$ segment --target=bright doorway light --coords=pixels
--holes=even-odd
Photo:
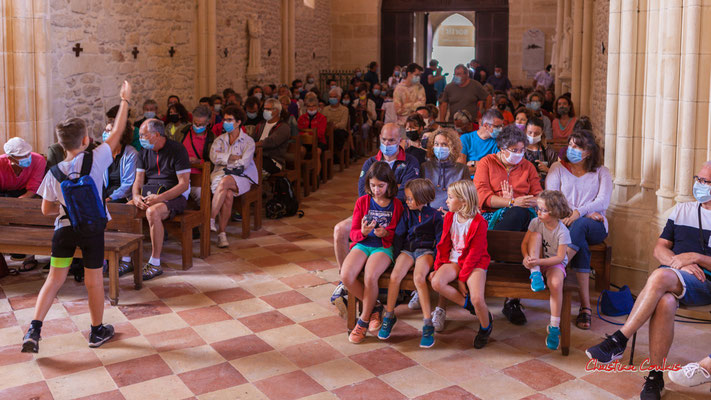
[[[432,59],[437,59],[444,72],[450,73],[449,81],[453,75],[455,66],[459,64],[467,64],[471,59],[475,58],[475,30],[474,26],[470,20],[460,14],[456,13],[446,18],[442,23],[435,31],[432,55]]]

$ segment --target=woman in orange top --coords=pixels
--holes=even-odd
[[[512,113],[507,109],[508,105],[508,100],[506,96],[502,94],[496,96],[496,105],[497,109],[501,112],[504,118],[504,125],[508,125],[514,122],[514,117]]]
[[[573,130],[576,120],[573,104],[570,98],[563,95],[558,97],[554,106],[554,110],[555,118],[552,123],[553,139],[564,139],[569,137]]]

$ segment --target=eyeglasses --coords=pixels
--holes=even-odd
[[[503,128],[503,124],[495,125],[491,124],[487,124],[490,125],[492,128],[497,129],[501,129]]]
[[[510,152],[513,153],[519,154],[524,153],[525,149],[525,148],[518,149],[506,148],[505,150]]]
[[[550,211],[546,209],[542,208],[536,206],[535,209],[537,213],[546,214],[548,214]]]
[[[698,176],[695,176],[693,177],[694,181],[695,181],[701,184],[708,185],[706,186],[711,186],[711,181],[709,180],[707,180]]]

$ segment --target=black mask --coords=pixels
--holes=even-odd
[[[428,144],[429,137],[424,137],[426,138],[422,138],[421,143],[422,147],[426,149]]]
[[[179,114],[169,114],[167,118],[168,122],[175,123],[177,123],[178,122],[180,117]]]
[[[419,131],[415,130],[409,130],[407,131],[406,132],[407,138],[412,141],[415,141],[419,140],[420,136]]]
[[[499,104],[498,103],[497,108],[502,111],[505,110],[506,106],[506,104],[501,103],[503,104]]]

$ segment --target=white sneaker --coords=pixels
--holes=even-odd
[[[226,232],[222,232],[218,234],[218,242],[217,247],[220,248],[224,248],[229,246],[229,244],[227,238]]]
[[[432,314],[432,322],[435,328],[435,332],[440,332],[444,330],[446,319],[446,312],[444,308],[436,307]]]
[[[419,301],[419,297],[417,291],[414,291],[411,299],[408,304],[408,308],[413,310],[417,310],[421,308]]]
[[[671,381],[679,385],[687,387],[692,387],[711,382],[711,374],[697,363],[691,363],[684,366],[679,371],[669,371],[668,375]]]
[[[215,224],[215,219],[210,218],[210,230],[213,232],[217,232],[217,228]]]

